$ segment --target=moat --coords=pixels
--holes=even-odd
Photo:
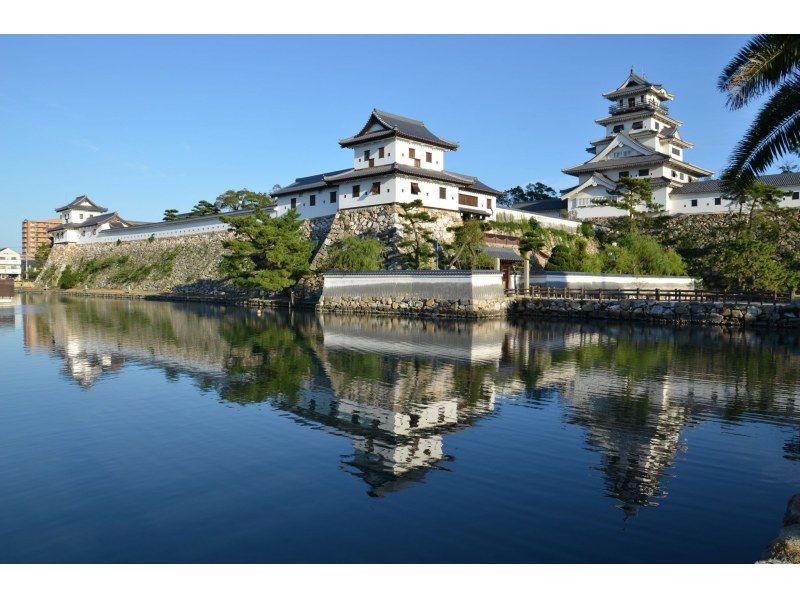
[[[778,530],[788,497],[800,490],[800,332],[712,327],[678,328],[591,321],[442,321],[305,313],[265,313],[217,305],[64,297],[31,293],[0,304],[0,480],[0,562],[754,562]]]

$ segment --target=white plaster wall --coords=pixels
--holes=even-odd
[[[396,159],[396,138],[391,138],[387,139],[383,139],[357,146],[353,148],[354,154],[354,168],[357,169],[369,168],[369,162],[364,160],[364,152],[369,151],[369,157],[374,160],[374,167],[395,163]],[[384,157],[379,159],[379,148],[384,147]]]
[[[397,138],[395,147],[397,152],[396,161],[397,163],[411,166],[415,165],[414,160],[409,157],[409,148],[414,148],[416,152],[416,157],[420,162],[420,167],[440,171],[444,170],[444,150],[422,143]],[[432,162],[426,162],[426,152],[432,152]]]
[[[277,199],[274,216],[281,216],[287,213],[291,207],[291,199],[296,198],[296,208],[301,219],[322,217],[335,214],[338,208],[339,187],[328,187],[328,188],[306,191],[291,195],[282,196]],[[330,203],[330,195],[331,191],[337,193],[337,203]],[[311,196],[315,195],[315,205],[311,206]]]

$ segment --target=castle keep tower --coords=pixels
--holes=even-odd
[[[602,95],[611,102],[608,115],[594,121],[604,128],[604,136],[591,142],[587,150],[593,156],[584,163],[564,169],[564,173],[578,177],[578,184],[561,192],[569,214],[582,219],[623,215],[619,209],[595,204],[595,198],[612,196],[618,180],[622,177],[637,177],[649,179],[653,190],[653,199],[667,214],[678,210],[671,204],[670,193],[686,184],[711,175],[711,171],[684,161],[684,151],[694,146],[681,137],[678,130],[682,123],[671,117],[664,103],[674,98],[662,85],[649,81],[632,70],[620,86]]]

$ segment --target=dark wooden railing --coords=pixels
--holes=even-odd
[[[788,303],[800,299],[800,295],[793,292],[753,293],[734,293],[703,290],[667,289],[584,289],[536,286],[531,286],[530,292],[525,294],[523,290],[516,291],[516,295],[529,296],[536,298],[616,300],[625,299],[643,299],[661,301],[719,301],[726,302],[769,304]]]

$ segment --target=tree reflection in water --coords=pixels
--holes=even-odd
[[[629,516],[641,506],[653,506],[665,498],[664,482],[679,451],[688,449],[681,434],[695,424],[713,417],[733,425],[754,418],[784,428],[798,425],[795,405],[800,379],[800,342],[796,335],[710,328],[681,329],[589,323],[484,321],[471,323],[274,313],[258,316],[252,311],[216,306],[133,301],[49,300],[32,296],[24,300],[31,304],[48,303],[24,312],[25,346],[54,352],[63,359],[65,374],[88,390],[100,376],[116,373],[130,363],[162,368],[168,381],[187,375],[204,391],[216,393],[221,401],[242,406],[266,403],[322,430],[349,438],[354,450],[342,460],[342,468],[366,481],[370,495],[379,496],[423,480],[427,471],[447,468],[446,437],[494,413],[503,403],[537,409],[557,404],[566,423],[583,429],[587,448],[599,455],[598,467],[607,495],[614,498]],[[800,441],[796,434],[783,445],[786,459],[798,459]]]

